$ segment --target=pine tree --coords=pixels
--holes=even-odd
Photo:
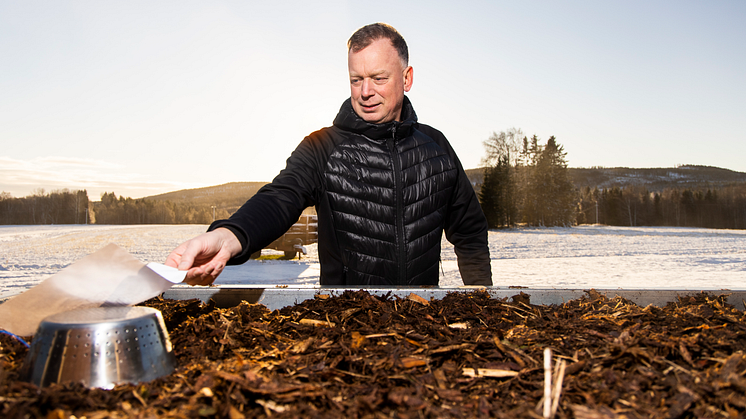
[[[512,170],[508,162],[508,156],[503,156],[498,162],[496,166],[486,168],[483,183],[479,195],[481,205],[487,219],[490,228],[511,227],[515,222],[516,213],[515,196],[515,188],[513,183],[511,174]]]
[[[572,225],[575,220],[575,191],[568,172],[565,153],[563,147],[557,143],[554,136],[550,137],[545,146],[540,145],[537,137],[533,136],[531,140],[524,142],[523,158],[528,162],[526,181],[522,186],[524,200],[522,218],[528,225],[543,226],[565,226]]]
[[[499,222],[501,215],[499,192],[499,169],[496,167],[486,167],[484,173],[484,179],[479,194],[479,198],[482,210],[487,220],[489,228],[495,228],[499,227]]]
[[[500,178],[503,181],[500,190],[500,199],[502,210],[501,226],[510,227],[516,223],[517,213],[517,203],[518,199],[515,181],[515,168],[510,165],[508,156],[504,156],[498,163],[498,169],[501,175]]]
[[[517,204],[517,198],[514,173],[518,157],[519,142],[523,134],[520,129],[512,128],[499,134],[493,133],[483,144],[487,153],[482,163],[486,165],[484,179],[479,195],[481,205],[489,224],[490,228],[505,227],[511,226],[516,222]]]
[[[523,222],[529,225],[541,225],[538,221],[540,218],[539,212],[540,194],[540,188],[538,183],[540,180],[537,176],[537,166],[542,147],[539,143],[538,137],[535,134],[530,140],[524,137],[523,146],[521,153],[521,160],[525,165],[521,171],[520,181],[518,189],[521,197],[521,218]]]
[[[546,204],[548,208],[547,225],[558,226],[568,226],[573,224],[575,220],[574,215],[574,197],[575,195],[574,186],[570,178],[566,160],[566,153],[563,147],[557,143],[555,137],[551,136],[548,140],[546,145],[542,153],[543,158],[549,161],[549,169],[550,177],[549,182],[550,188],[546,195]]]

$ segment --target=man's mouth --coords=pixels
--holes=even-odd
[[[361,106],[365,112],[366,111],[369,112],[374,110],[381,104],[375,104],[369,105],[361,104]]]

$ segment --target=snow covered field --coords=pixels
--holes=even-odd
[[[647,228],[591,226],[568,228],[543,228],[491,231],[489,236],[494,284],[500,286],[525,286],[533,288],[581,288],[676,289],[694,290],[709,289],[746,289],[746,231],[684,228]],[[206,230],[206,225],[138,225],[134,226],[74,225],[70,226],[0,226],[0,296],[16,294],[38,283],[68,265],[110,243],[116,243],[144,262],[163,262],[171,250],[181,242]],[[316,246],[312,244],[301,260],[270,260],[250,261],[241,266],[229,267],[217,281],[223,284],[278,284],[309,285],[318,284],[319,268]],[[458,286],[462,284],[452,246],[445,239],[443,244],[441,286]]]

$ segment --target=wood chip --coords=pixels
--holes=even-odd
[[[304,318],[299,321],[300,324],[313,326],[320,327],[333,327],[336,325],[332,322],[322,320],[308,319],[307,319]]]
[[[514,377],[520,374],[518,371],[506,370],[499,369],[473,368],[463,368],[462,373],[468,377],[477,378],[482,377],[499,378]]]
[[[409,357],[399,358],[399,361],[403,368],[407,369],[420,366],[426,366],[429,362],[429,358]]]
[[[426,306],[430,304],[430,302],[424,298],[414,293],[410,293],[407,299]]]

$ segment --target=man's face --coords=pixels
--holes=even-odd
[[[377,124],[400,120],[404,93],[410,90],[413,79],[413,67],[404,67],[395,48],[391,44],[390,40],[384,38],[375,41],[365,48],[357,52],[349,51],[348,56],[348,66],[350,81],[352,106],[357,115],[368,122]]]

